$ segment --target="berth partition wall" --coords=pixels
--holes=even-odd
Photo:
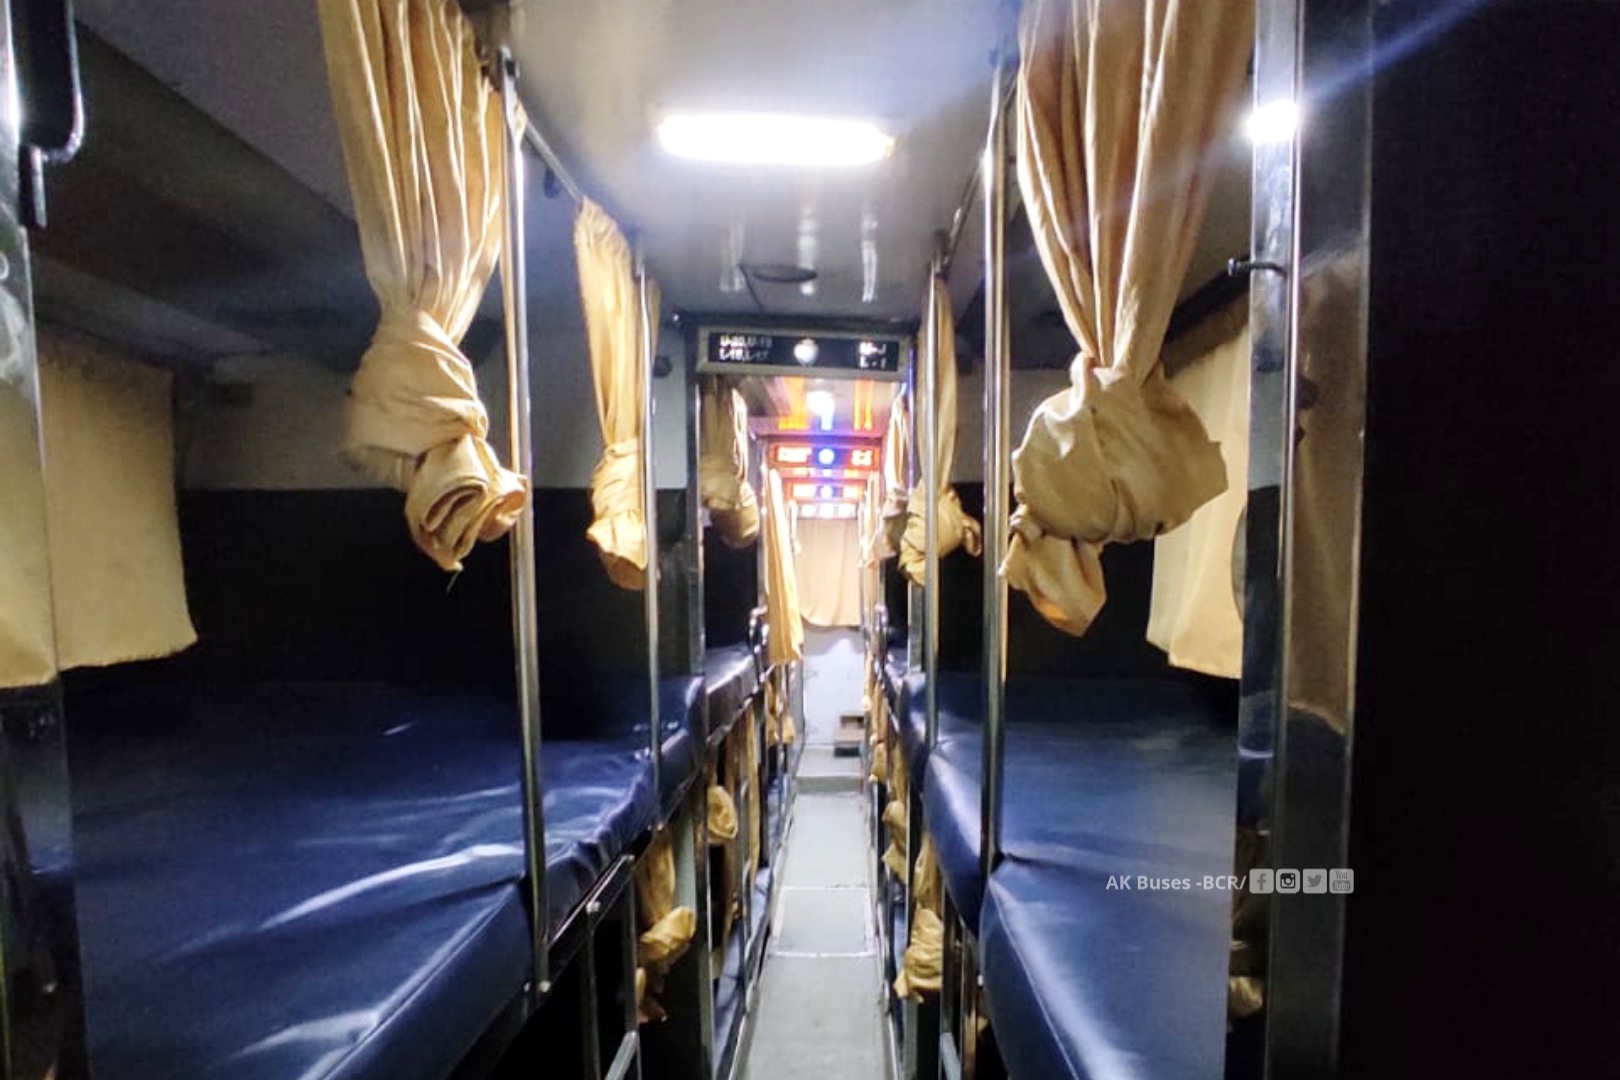
[[[1174,670],[1144,642],[1151,551],[1138,542],[1179,523],[1225,484],[1224,467],[1198,422],[1163,381],[1157,358],[1201,210],[1201,170],[1179,165],[1215,139],[1215,121],[1241,82],[1250,24],[1237,9],[1153,21],[1144,2],[1101,24],[1088,24],[1082,5],[1036,3],[1024,9],[1015,86],[1007,47],[983,178],[986,220],[985,537],[982,667],[957,685],[943,675],[911,679],[912,698],[923,702],[918,777],[924,826],[937,854],[947,897],[941,1065],[947,1075],[975,1075],[996,1047],[1013,1078],[1110,1075],[1219,1076],[1224,1054],[1232,895],[1203,883],[1231,872],[1238,769],[1235,685]],[[1025,208],[1070,327],[1088,360],[1072,369],[1075,386],[1038,409],[1016,461],[1020,514],[1009,516],[1009,354],[1005,302],[1006,177],[1015,132]],[[1148,177],[1094,197],[1127,209],[1091,240],[1128,274],[1142,306],[1123,315],[1106,307],[1124,286],[1081,260],[1090,249],[1052,235],[1087,220],[1093,158],[1140,123],[1150,167],[1184,178],[1188,192],[1157,192],[1152,211],[1132,191]],[[1067,82],[1065,75],[1095,63],[1128,66],[1174,42],[1183,58],[1191,40],[1199,60],[1157,69],[1166,100],[1201,102],[1174,117],[1086,99],[1087,86],[1132,87],[1128,78]],[[1137,438],[1159,458],[1079,461],[1052,448],[1096,446],[1107,430],[1062,433],[1098,411],[1116,413],[1111,425],[1141,425]],[[1037,646],[1028,668],[1009,613],[1023,608],[1072,635],[1070,649]],[[1122,463],[1141,522],[1096,505],[1084,481]],[[1067,147],[1053,116],[1077,105],[1100,116],[1091,146]],[[1077,61],[1060,55],[1074,40],[1093,40],[1097,50]],[[1129,236],[1142,265],[1116,258]],[[1008,580],[1031,597],[1009,604]],[[1151,883],[1147,891],[1119,889],[1119,880]],[[1122,635],[1105,632],[1115,619],[1134,626]],[[985,1009],[993,1040],[980,1038]]]
[[[547,934],[570,914],[565,892],[543,903],[546,862],[574,859],[568,839],[542,848],[534,770],[526,770],[513,673],[507,546],[497,539],[525,505],[527,480],[500,467],[482,436],[487,415],[465,383],[454,394],[456,421],[421,412],[390,423],[381,388],[431,354],[451,383],[472,370],[456,346],[503,245],[503,112],[456,10],[421,6],[378,32],[437,44],[431,53],[404,51],[424,89],[455,87],[464,124],[391,131],[356,103],[401,95],[337,7],[323,7],[339,123],[357,187],[362,244],[389,319],[359,377],[351,445],[405,494],[412,531],[402,526],[400,495],[373,491],[215,490],[185,492],[178,510],[185,583],[200,642],[175,658],[78,672],[67,685],[66,710],[77,728],[72,748],[90,1062],[98,1076],[440,1076],[502,1043],[543,983]],[[408,193],[358,179],[392,155],[422,162],[425,184],[475,158],[465,216],[443,225],[437,293],[422,288],[422,236],[405,227],[395,248],[374,244],[386,220],[422,220]],[[443,567],[460,563],[464,573],[447,588]]]
[[[450,440],[472,465],[449,465],[450,491],[412,532],[401,523],[401,495],[379,490],[220,488],[182,492],[178,509],[185,584],[199,644],[174,658],[78,672],[67,681],[88,1034],[91,1063],[99,1077],[437,1077],[488,1072],[538,1005],[580,1010],[568,1051],[582,1076],[598,1076],[636,1050],[630,861],[693,786],[701,751],[699,680],[658,678],[642,599],[569,609],[570,634],[558,633],[560,590],[532,588],[548,568],[573,567],[574,593],[606,578],[583,538],[591,516],[586,497],[529,492],[527,477],[505,473],[481,438],[487,415],[469,396]],[[456,70],[417,70],[424,89],[459,80],[464,137],[486,140],[474,157],[501,169],[483,177],[483,209],[465,220],[523,237],[522,129],[493,92],[454,6],[411,5],[412,40],[443,35]],[[470,268],[451,309],[471,311],[500,246],[505,252],[515,464],[527,474],[523,246],[486,238],[464,245]],[[612,657],[628,638],[646,644],[622,671],[604,663],[589,682],[562,664],[581,656],[575,642],[614,627]],[[364,148],[335,77],[350,169],[371,153],[413,154],[439,169],[459,149],[403,143]],[[421,344],[399,328],[361,380],[372,389],[422,359]],[[437,326],[432,351],[440,376],[471,375],[454,344],[458,315],[416,321],[421,333]],[[353,34],[338,26],[326,38],[336,66],[381,81]],[[375,416],[350,433],[385,445],[403,430]],[[416,521],[419,476],[386,468]],[[547,689],[548,744],[537,743],[539,712],[524,693]],[[407,262],[374,269],[374,278],[415,288]],[[542,540],[533,542],[529,515],[539,503]],[[363,241],[374,211],[358,196]],[[494,72],[512,101],[509,67]]]
[[[54,124],[68,142],[76,140],[76,93],[53,104],[15,84],[18,60],[9,17],[0,17],[0,93],[24,107],[7,109],[0,118],[0,344],[0,811],[5,820],[0,858],[0,1074],[22,1080],[86,1075],[80,950],[76,921],[75,853],[72,838],[66,730],[61,698],[43,431],[29,245],[17,183],[24,139],[20,118],[26,112],[35,137]]]

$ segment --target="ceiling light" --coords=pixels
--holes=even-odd
[[[732,163],[819,166],[852,166],[878,162],[892,151],[894,140],[868,121],[817,117],[748,113],[675,113],[667,115],[657,127],[658,140],[667,152],[681,157]]]

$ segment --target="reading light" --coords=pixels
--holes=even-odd
[[[1251,143],[1257,146],[1272,145],[1286,142],[1293,137],[1298,123],[1298,109],[1294,101],[1287,99],[1278,99],[1256,107],[1245,120],[1245,131]]]
[[[890,154],[895,140],[868,121],[818,117],[748,113],[671,113],[658,124],[657,135],[664,149],[675,156],[711,161],[746,164],[824,166],[853,166],[876,162]]]

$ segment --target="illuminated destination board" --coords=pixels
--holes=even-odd
[[[763,368],[791,371],[844,371],[878,377],[901,375],[909,348],[909,339],[901,335],[787,328],[705,327],[699,330],[699,369],[708,371]]]
[[[779,466],[851,471],[856,472],[873,470],[877,466],[878,452],[874,447],[860,447],[827,445],[817,446],[800,443],[778,443],[772,446],[772,463]]]

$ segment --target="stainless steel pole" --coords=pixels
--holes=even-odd
[[[644,605],[647,640],[648,683],[652,773],[653,789],[662,804],[662,731],[660,711],[661,662],[660,658],[659,558],[656,471],[654,448],[655,421],[654,342],[645,260],[638,243],[635,261],[639,298],[641,329],[641,350],[644,361],[641,446],[642,458],[642,505],[645,529],[645,551],[646,563]]]
[[[936,745],[938,730],[938,693],[937,678],[940,599],[939,588],[938,494],[942,486],[938,471],[939,420],[938,415],[938,397],[940,350],[937,305],[942,302],[938,276],[939,262],[937,258],[931,270],[923,331],[921,387],[923,421],[921,444],[922,489],[926,494],[924,521],[924,586],[923,667],[925,678],[925,721],[926,743],[930,750]]]
[[[1001,570],[1005,557],[1009,530],[1010,341],[1007,313],[1005,250],[1007,187],[1011,50],[1004,48],[998,60],[989,133],[984,159],[986,341],[984,478],[985,482],[983,648],[984,719],[983,782],[981,793],[981,870],[985,881],[999,860],[1003,783],[1005,688],[1007,661],[1007,585]]]
[[[533,499],[527,500],[510,537],[510,571],[519,713],[522,739],[525,857],[534,977],[532,991],[537,997],[549,992],[549,920],[541,759],[541,713],[538,662],[537,594]],[[516,65],[509,51],[503,48],[498,56],[500,88],[506,120],[505,132],[507,240],[502,266],[509,407],[508,411],[511,468],[528,478],[533,474],[530,371],[528,349],[523,139],[516,94]]]

